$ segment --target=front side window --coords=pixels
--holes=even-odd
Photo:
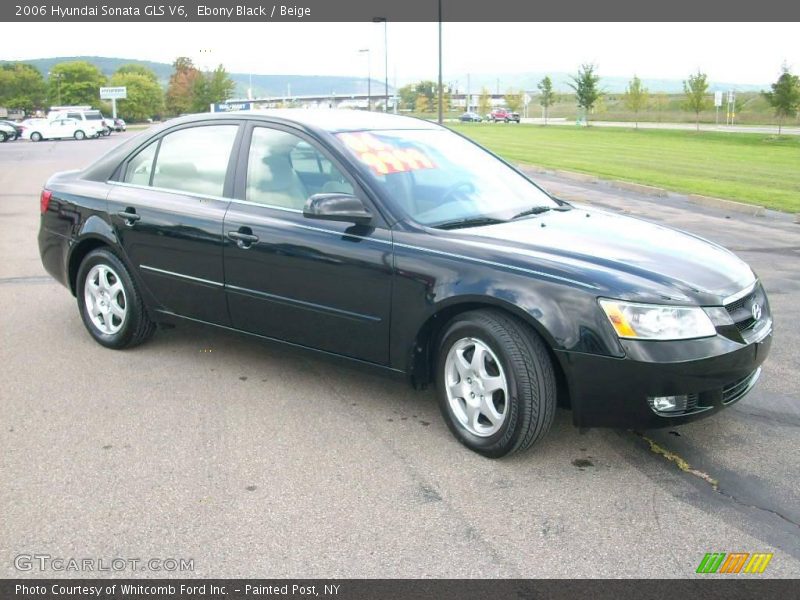
[[[390,130],[340,133],[336,135],[351,155],[364,166],[377,187],[382,189],[387,197],[418,223],[433,226],[464,220],[483,218],[505,220],[536,207],[553,208],[559,206],[547,194],[511,168],[478,146],[447,130],[425,129],[421,130]]]
[[[249,151],[246,196],[247,201],[278,207],[301,210],[310,196],[319,193],[353,193],[354,188],[344,175],[333,165],[331,161],[306,141],[293,134],[265,127],[256,127],[253,132]]]
[[[223,125],[199,126],[183,129],[166,135],[161,141],[152,177],[152,186],[162,188],[209,196],[222,196],[231,152],[238,128],[234,123]]]

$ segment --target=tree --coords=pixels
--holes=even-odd
[[[686,98],[685,105],[687,109],[694,112],[696,117],[696,127],[699,132],[699,114],[710,106],[710,100],[708,97],[708,86],[707,75],[698,71],[695,75],[690,75],[688,79],[683,82],[683,87]]]
[[[596,72],[597,67],[592,64],[583,64],[576,75],[570,76],[573,83],[568,84],[575,92],[578,107],[583,110],[587,124],[589,114],[602,94],[598,84],[600,79]]]
[[[106,84],[106,78],[96,66],[86,61],[73,61],[57,64],[50,70],[48,82],[48,100],[53,105],[83,105],[96,106],[100,103],[99,88]]]
[[[418,113],[424,113],[431,112],[430,105],[430,99],[423,94],[419,94],[416,96],[414,110]]]
[[[129,70],[122,66],[111,78],[111,85],[127,87],[127,98],[117,101],[120,115],[130,121],[142,121],[162,113],[164,103],[163,92],[154,75],[150,76],[137,70]]]
[[[37,109],[44,108],[46,99],[47,87],[40,71],[31,65],[20,63],[5,63],[0,66],[0,105],[8,108],[24,110],[28,115]]]
[[[781,135],[781,131],[784,118],[796,115],[800,109],[800,76],[795,75],[790,72],[788,65],[784,64],[782,67],[782,73],[776,82],[771,85],[771,91],[762,93],[774,110],[778,121],[778,135]]]
[[[523,103],[523,94],[521,90],[514,90],[513,88],[509,88],[505,95],[505,101],[508,108],[511,112],[518,112],[521,107]]]
[[[178,115],[190,112],[193,108],[194,104],[194,97],[196,90],[196,80],[202,76],[201,72],[196,68],[190,58],[186,57],[178,57],[173,64],[174,71],[170,78],[166,95],[166,108],[169,113],[174,115]]]
[[[479,114],[483,117],[491,112],[492,105],[491,102],[491,96],[487,87],[483,87],[479,96],[478,103],[478,110]]]
[[[158,82],[158,77],[154,71],[143,65],[132,63],[120,67],[116,70],[115,75],[130,74],[140,75],[152,80],[154,82]]]
[[[649,94],[647,88],[644,88],[640,79],[635,74],[628,86],[624,95],[624,102],[627,108],[635,114],[635,128],[638,129],[639,112],[647,106]]]
[[[203,112],[208,111],[211,104],[221,102],[231,98],[235,90],[235,84],[228,74],[224,67],[220,64],[214,71],[202,73],[195,77],[192,83],[191,92],[192,100],[190,109],[194,112]]]
[[[410,109],[414,109],[417,96],[417,92],[415,84],[408,84],[398,89],[399,100],[401,108]]]
[[[545,76],[539,83],[537,86],[540,92],[539,102],[544,111],[544,123],[546,126],[548,117],[549,107],[553,105],[555,101],[555,96],[552,85],[552,82],[549,76]]]

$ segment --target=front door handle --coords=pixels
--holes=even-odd
[[[117,216],[121,217],[125,222],[126,225],[131,226],[137,221],[141,219],[140,215],[136,214],[135,209],[129,207],[122,211],[117,212]]]
[[[259,237],[249,232],[249,228],[242,228],[238,231],[230,231],[226,234],[230,239],[236,241],[238,247],[242,249],[247,249],[259,241]]]

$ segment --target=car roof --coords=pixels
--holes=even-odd
[[[266,120],[278,120],[332,133],[352,131],[385,130],[438,129],[439,125],[427,120],[387,113],[347,109],[309,109],[263,109],[244,111],[232,111],[224,113],[204,113],[182,117],[171,122],[175,123],[207,120],[211,118],[240,118],[244,117],[257,119],[262,116]]]

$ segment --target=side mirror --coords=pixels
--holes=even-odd
[[[322,193],[312,195],[306,202],[302,214],[307,218],[335,221],[339,221],[365,225],[371,223],[373,217],[366,209],[362,201],[354,195],[339,193]]]

